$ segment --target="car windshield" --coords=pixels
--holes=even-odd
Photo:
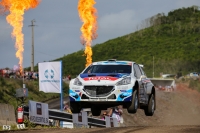
[[[93,65],[89,67],[82,73],[131,73],[131,65]]]

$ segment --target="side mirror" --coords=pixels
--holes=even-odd
[[[144,79],[148,77],[144,75],[141,75],[140,79]]]

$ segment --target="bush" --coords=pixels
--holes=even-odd
[[[27,119],[25,120],[24,121],[25,127],[31,128],[35,128],[36,126],[36,124],[31,122]]]

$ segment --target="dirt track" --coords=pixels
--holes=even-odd
[[[155,126],[160,125],[158,126],[169,125],[200,125],[200,93],[194,90],[187,88],[187,85],[182,84],[178,84],[177,87],[176,91],[172,92],[157,91],[156,101],[157,103],[157,108],[153,117],[146,117],[144,114],[143,110],[138,110],[137,114],[132,114],[124,113],[125,125],[126,126]]]
[[[128,127],[110,128],[100,128],[82,129],[52,129],[36,130],[32,130],[16,131],[13,133],[73,133],[93,133],[200,133],[200,126],[137,126],[133,127]],[[10,132],[12,132],[11,130]]]
[[[172,92],[166,92],[157,90],[156,103],[157,101],[157,108],[155,112],[154,116],[150,117],[145,116],[144,111],[140,109],[138,111],[136,114],[128,114],[125,109],[123,114],[124,120],[124,127],[114,128],[100,128],[80,129],[61,129],[39,130],[18,131],[14,133],[25,133],[29,132],[40,133],[63,133],[61,132],[69,133],[73,132],[74,133],[110,133],[133,133],[131,132],[138,133],[200,133],[200,93],[194,90],[189,89],[186,84],[178,84],[177,87],[176,91]]]

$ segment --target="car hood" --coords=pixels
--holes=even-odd
[[[130,75],[130,74],[114,73],[92,73],[88,74],[81,74],[78,76],[79,80],[84,84],[82,85],[113,85],[115,84],[123,78]]]

